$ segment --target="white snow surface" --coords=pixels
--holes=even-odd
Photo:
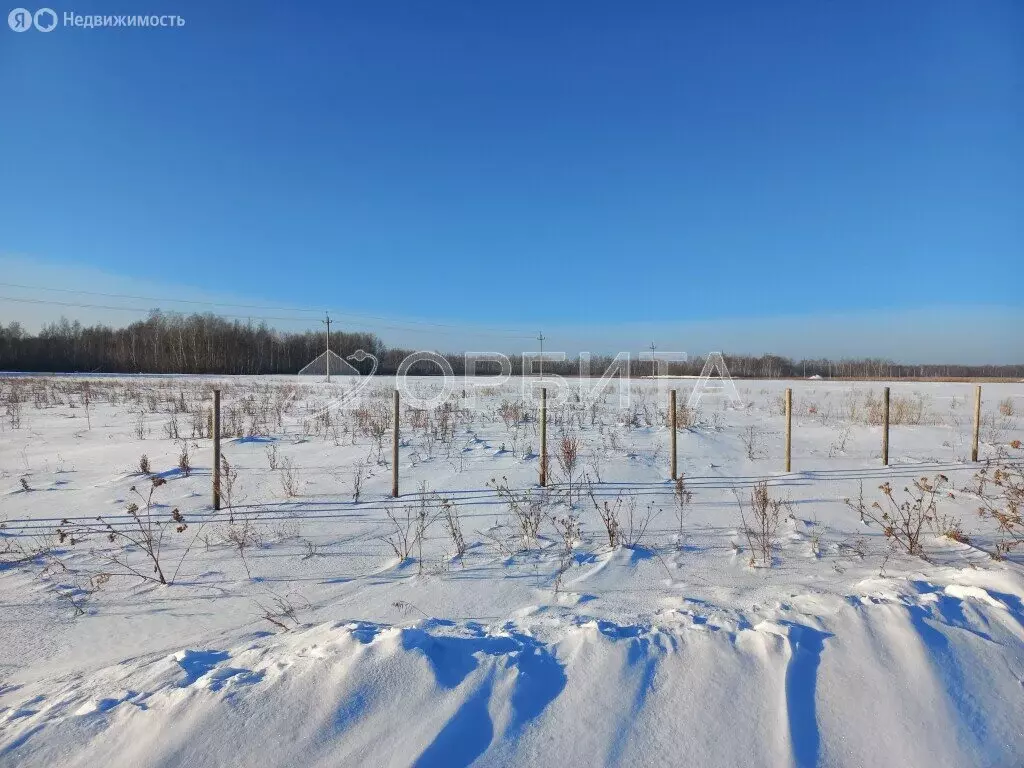
[[[678,387],[682,404],[693,380],[634,380],[625,409],[609,394],[590,402],[549,402],[549,447],[553,454],[566,434],[582,441],[577,477],[588,475],[594,500],[579,481],[567,500],[563,470],[551,459],[552,490],[540,495],[536,405],[525,401],[517,422],[520,384],[458,383],[441,409],[402,410],[401,498],[391,500],[390,430],[373,426],[390,408],[394,380],[379,378],[330,418],[316,415],[360,382],[312,382],[282,377],[37,377],[21,380],[19,414],[0,421],[0,544],[53,543],[52,531],[100,516],[126,526],[125,506],[152,482],[138,470],[142,452],[165,483],[154,491],[154,516],[179,509],[189,528],[167,534],[163,559],[172,585],[117,574],[106,557],[114,551],[145,572],[144,556],[93,535],[78,543],[56,542],[53,557],[0,565],[0,765],[7,766],[741,766],[1024,766],[1024,573],[1020,557],[990,558],[997,532],[977,515],[972,476],[989,460],[1024,461],[1013,441],[1023,439],[1023,411],[1021,384],[984,384],[981,465],[969,462],[973,384],[890,382],[912,422],[892,425],[889,467],[880,461],[881,430],[866,415],[883,382],[739,381],[740,408],[709,396],[678,436],[679,466],[694,497],[680,525],[668,470],[667,389]],[[890,482],[900,500],[913,478],[949,478],[939,511],[959,521],[967,541],[926,534],[927,560],[893,552],[877,525],[862,522],[844,499],[883,500],[879,485]],[[737,504],[760,478],[790,504],[768,566],[753,567]],[[199,436],[213,386],[223,390],[224,454],[238,473],[229,508],[215,514],[210,501],[212,440]],[[649,525],[636,545],[610,548],[595,505],[619,498]],[[386,514],[416,513],[423,503],[431,520],[421,548],[401,562],[383,538],[396,530]],[[524,541],[494,481],[540,500],[545,517],[536,540]],[[582,524],[567,571],[558,579],[560,540],[551,520],[576,511]],[[793,472],[784,473],[781,394],[794,388]],[[444,498],[457,510],[468,549],[460,559],[438,513]],[[192,453],[189,476],[177,468],[182,444]],[[0,379],[0,417],[11,390],[13,379]],[[233,540],[244,527],[252,539],[241,555]],[[438,389],[436,378],[413,382],[424,393]],[[351,497],[359,474],[365,474],[358,503]]]

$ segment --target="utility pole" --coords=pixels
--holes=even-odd
[[[545,337],[541,330],[537,339],[540,343],[540,378],[543,379],[543,344]]]
[[[326,320],[322,321],[326,324],[326,349],[325,353],[327,382],[330,383],[330,327],[331,321],[328,313],[325,312]]]
[[[653,340],[649,347],[652,353],[652,378],[655,378],[656,374],[656,361],[655,352],[656,346]]]

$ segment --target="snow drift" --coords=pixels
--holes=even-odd
[[[354,622],[323,624],[288,633],[239,635],[231,648],[186,648],[22,689],[22,703],[6,713],[0,726],[0,757],[5,765],[248,765],[518,765],[886,766],[1013,766],[1023,761],[1024,612],[1018,596],[965,581],[946,585],[878,579],[862,582],[859,595],[805,597],[799,606],[782,603],[741,612],[687,599],[642,623],[624,625],[587,617],[574,608],[538,607],[499,627],[432,619],[404,626]]]

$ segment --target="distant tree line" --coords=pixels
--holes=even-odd
[[[288,332],[249,322],[231,321],[212,314],[182,314],[154,311],[145,319],[117,329],[104,325],[84,326],[66,319],[44,326],[38,334],[29,334],[16,322],[0,329],[0,371],[58,372],[222,374],[294,374],[323,353],[326,341],[323,331]],[[798,377],[894,379],[916,377],[1024,377],[1024,365],[908,365],[884,359],[797,360],[770,354],[758,356],[724,354],[724,359],[731,375],[740,378],[775,378]],[[378,374],[393,374],[412,350],[389,348],[373,333],[332,331],[330,349],[344,359],[360,349],[378,358]],[[695,357],[686,362],[664,363],[658,372],[673,375],[699,375],[705,358]],[[544,372],[565,376],[580,375],[580,359],[544,361]],[[649,353],[631,354],[631,375],[646,376],[656,372]],[[613,356],[592,356],[589,362],[590,375],[601,375],[612,362]],[[445,358],[455,374],[465,374],[466,362],[463,355],[445,354]],[[412,366],[410,374],[439,374],[438,364],[426,362]],[[496,363],[478,362],[475,371],[482,376],[499,372]],[[523,355],[509,355],[513,376],[523,373]],[[362,373],[368,372],[372,363],[368,360],[351,362]]]
[[[26,334],[16,322],[0,330],[0,370],[52,372],[181,373],[188,374],[294,374],[324,351],[325,334],[308,331],[297,333],[283,332],[266,326],[227,320],[211,314],[182,315],[154,312],[146,319],[117,329],[102,325],[86,326],[65,319],[46,326],[36,335]],[[374,334],[331,332],[332,349],[343,357],[361,349],[376,354],[384,349],[380,341]]]

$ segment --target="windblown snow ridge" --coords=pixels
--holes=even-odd
[[[501,626],[430,619],[408,627],[352,621],[319,625],[284,634],[253,633],[236,637],[231,647],[182,649],[165,655],[134,659],[86,675],[25,686],[20,705],[0,711],[0,763],[38,766],[273,765],[703,765],[707,766],[1016,765],[1023,761],[1024,610],[1019,597],[968,583],[940,587],[926,582],[895,583],[881,579],[861,584],[861,593],[844,599],[816,596],[742,613],[687,599],[633,625],[580,615],[577,607],[538,607]]]

